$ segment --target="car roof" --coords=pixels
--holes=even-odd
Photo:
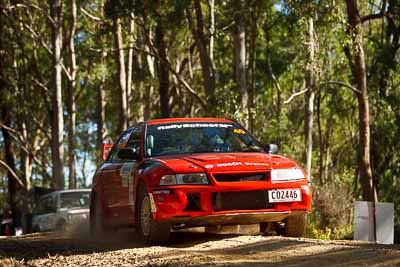
[[[90,189],[69,189],[65,190],[60,190],[49,193],[42,196],[39,198],[43,198],[53,195],[65,193],[78,192],[89,192],[92,190]]]
[[[184,122],[208,122],[227,123],[233,123],[233,121],[231,120],[219,118],[167,118],[163,119],[156,119],[147,121],[148,126],[149,125],[156,124],[177,123]]]

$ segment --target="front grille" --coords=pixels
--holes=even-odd
[[[267,191],[258,190],[256,191],[230,192],[225,192],[213,193],[213,205],[214,211],[239,210],[248,210],[269,209],[274,207],[274,204],[269,203],[268,199],[268,195]]]
[[[266,181],[267,177],[266,173],[225,173],[223,174],[213,174],[213,176],[217,182],[236,182],[255,181]]]

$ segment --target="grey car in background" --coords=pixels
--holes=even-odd
[[[34,232],[53,231],[63,231],[70,230],[73,226],[82,227],[88,227],[89,211],[89,199],[90,189],[74,189],[68,190],[56,191],[45,195],[40,198],[32,219],[32,228]]]

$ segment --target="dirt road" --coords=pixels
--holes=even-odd
[[[120,232],[104,241],[94,241],[85,234],[63,237],[52,234],[33,234],[22,237],[0,238],[0,266],[146,266],[202,266],[206,265],[225,266],[314,266],[400,266],[400,245],[389,246],[372,244],[367,242],[345,241],[325,241],[309,239],[288,238],[273,236],[212,234],[189,232],[174,232],[171,241],[167,246],[144,246],[132,232]]]

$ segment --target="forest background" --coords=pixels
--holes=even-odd
[[[395,202],[395,223],[400,224],[400,78],[399,74],[400,0],[297,1],[269,0],[129,0],[0,0],[0,153],[0,206],[10,202],[16,214],[29,212],[31,208],[28,192],[35,186],[58,189],[90,186],[91,176],[100,159],[102,143],[113,142],[122,130],[137,122],[154,118],[212,116],[237,119],[262,142],[279,144],[280,153],[299,162],[311,176],[314,189],[314,210],[310,220],[310,235],[326,238],[339,238],[351,233],[353,200]]]

